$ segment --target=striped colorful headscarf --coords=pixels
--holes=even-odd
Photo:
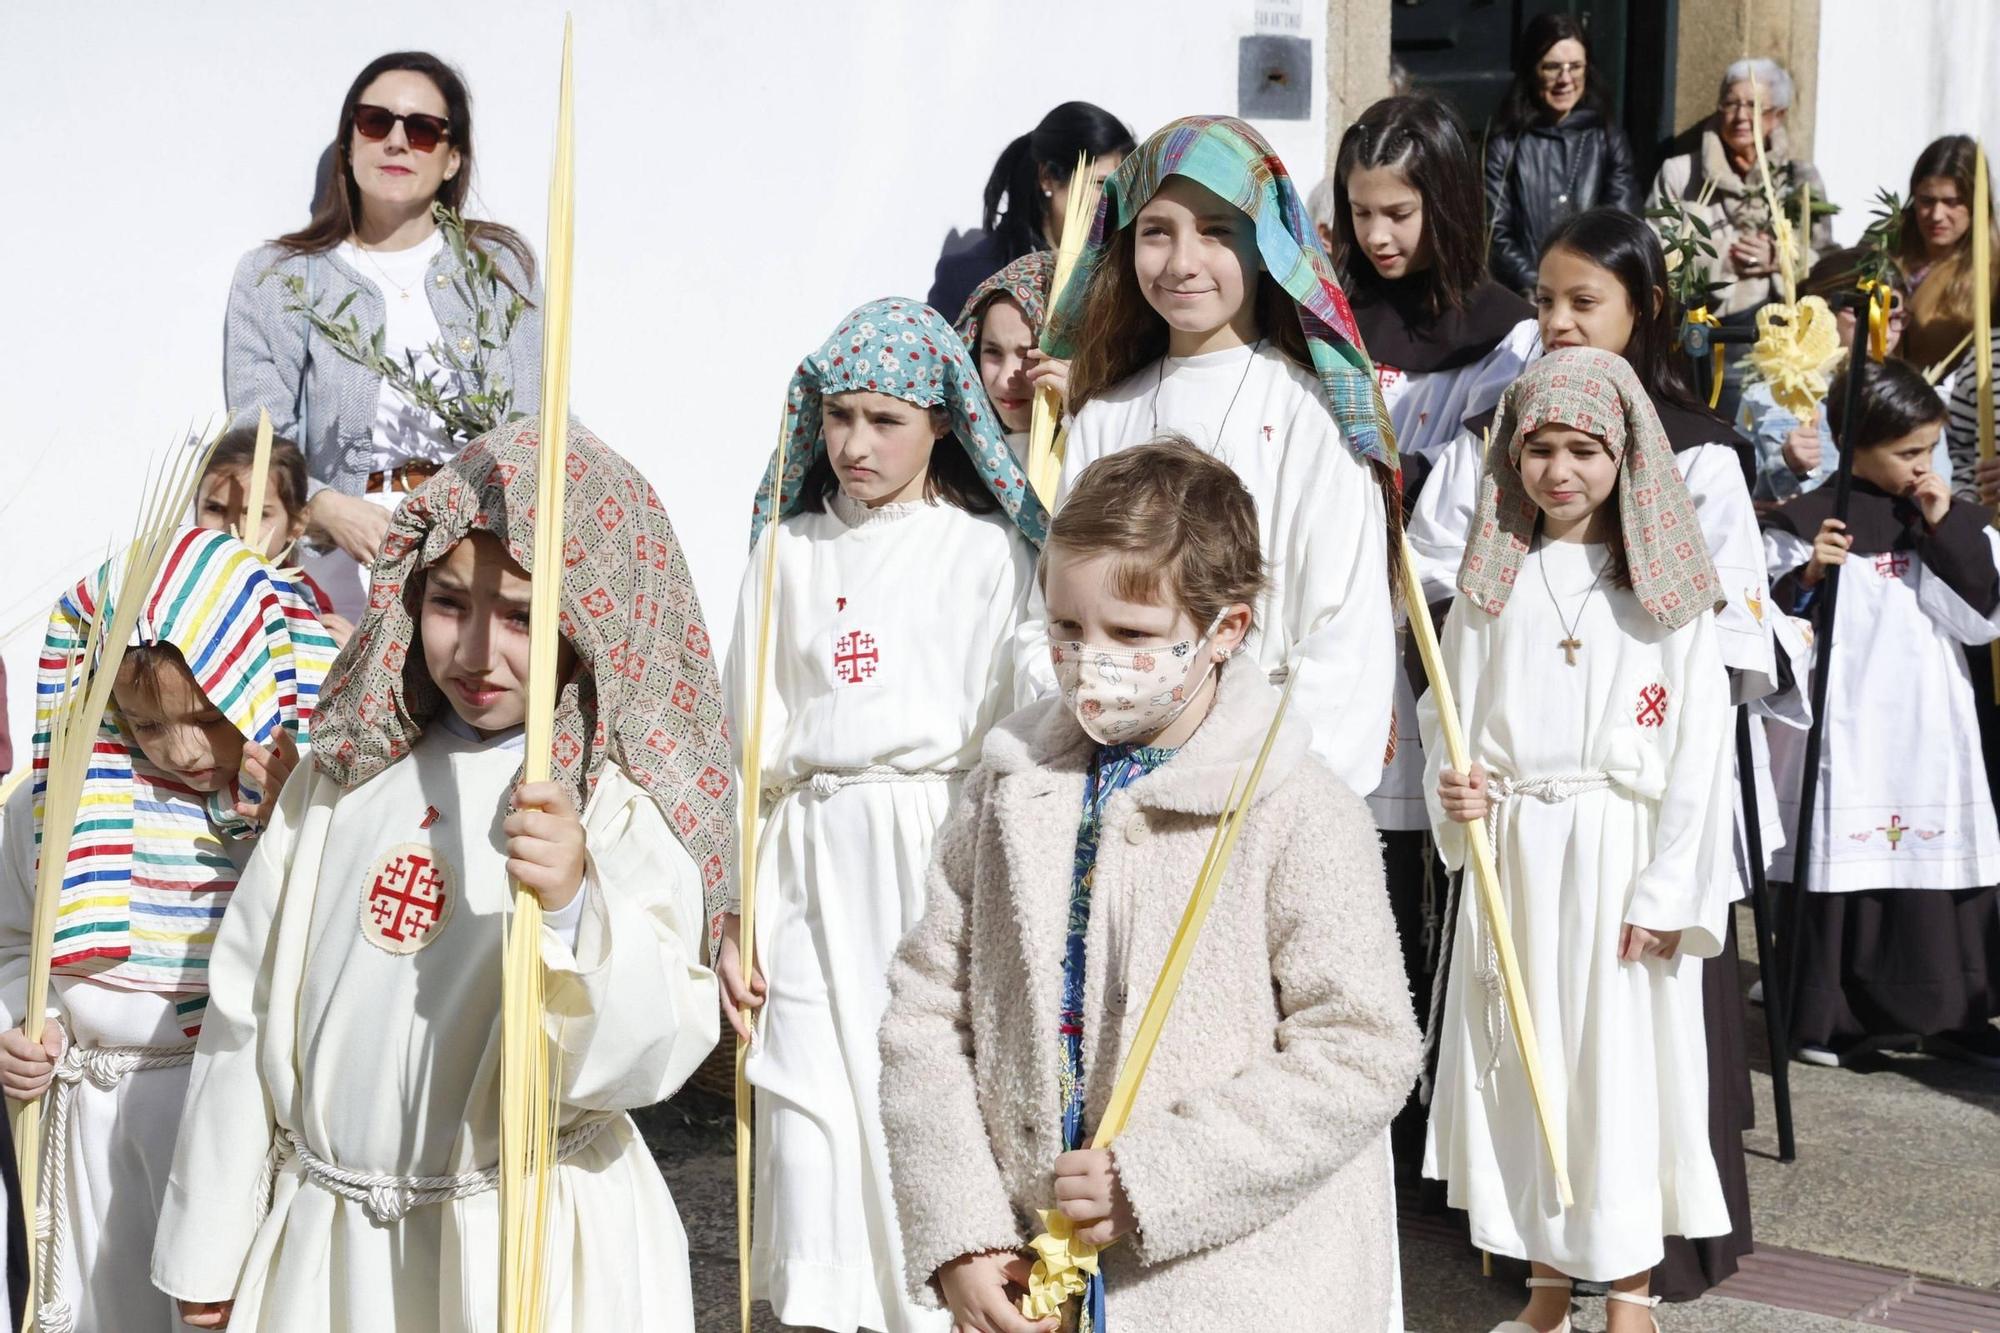
[[[184,1029],[193,1036],[206,1005],[209,951],[239,874],[224,839],[253,831],[233,810],[238,795],[255,802],[262,793],[235,786],[216,793],[198,793],[150,764],[124,728],[114,702],[100,723],[93,763],[85,781],[58,911],[52,971],[126,989],[178,994]],[[134,645],[168,645],[178,650],[206,697],[245,738],[270,747],[281,727],[305,750],[323,679],[334,656],[333,641],[303,597],[255,552],[227,533],[188,527],[179,531],[137,622]],[[92,616],[118,582],[119,557],[63,595],[51,614],[40,663],[34,761],[38,845],[48,776],[50,721],[55,703],[85,645]]]
[[[551,770],[583,811],[605,765],[614,763],[655,800],[700,873],[712,920],[726,900],[736,824],[732,753],[724,728],[719,678],[692,578],[664,506],[644,475],[575,420],[568,423],[560,629],[577,658],[577,669],[557,692]],[[316,729],[315,763],[344,788],[358,786],[405,756],[447,702],[425,667],[416,637],[424,571],[475,530],[495,535],[516,563],[532,574],[539,426],[516,420],[480,437],[406,498],[395,514],[372,573],[370,607],[338,661]]]
[[[790,429],[778,509],[784,517],[801,512],[805,474],[826,454],[821,412],[825,397],[856,391],[880,392],[922,408],[943,407],[948,411],[953,433],[1004,512],[1037,548],[1046,535],[1047,515],[1007,442],[999,420],[986,397],[975,360],[953,329],[928,304],[889,297],[863,305],[848,315],[820,348],[805,359],[794,374],[787,394]],[[751,547],[771,518],[771,487],[778,456],[773,452],[754,499]]]
[[[1649,615],[1671,630],[1726,604],[1694,507],[1650,398],[1625,358],[1598,348],[1574,347],[1552,350],[1530,367],[1503,394],[1479,486],[1479,497],[1458,579],[1458,591],[1490,615],[1503,612],[1535,532],[1540,510],[1528,493],[1518,465],[1528,435],[1544,425],[1566,425],[1600,440],[1618,461],[1617,499],[1621,533],[1633,592]]]
[[[1033,336],[1039,338],[1047,320],[1056,263],[1054,252],[1042,250],[1032,252],[1013,261],[988,278],[971,293],[953,327],[977,366],[979,341],[986,310],[995,299],[1006,296],[1022,310]]]
[[[1359,455],[1393,469],[1397,467],[1394,437],[1358,327],[1300,196],[1280,159],[1254,127],[1232,117],[1181,117],[1150,136],[1107,180],[1088,242],[1051,317],[1042,347],[1057,357],[1074,357],[1091,280],[1117,231],[1131,224],[1168,176],[1181,175],[1201,185],[1251,217],[1263,266],[1293,299],[1325,399],[1349,446]]]

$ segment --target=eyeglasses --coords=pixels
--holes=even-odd
[[[1766,102],[1760,106],[1748,100],[1728,100],[1717,103],[1717,111],[1725,117],[1740,115],[1749,115],[1756,111],[1760,111],[1765,114],[1769,114],[1779,109]]]
[[[1551,80],[1567,75],[1573,76],[1583,73],[1587,66],[1585,61],[1572,61],[1570,62],[1544,62],[1537,67],[1542,79]]]
[[[363,103],[356,106],[353,119],[354,130],[371,142],[386,139],[399,121],[404,125],[407,142],[413,150],[427,153],[435,150],[441,140],[448,136],[450,122],[444,118],[421,113],[400,114],[381,106]]]

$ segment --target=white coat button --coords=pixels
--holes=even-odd
[[[1145,841],[1150,836],[1150,828],[1143,816],[1135,816],[1126,828],[1126,837],[1128,842],[1136,845]]]

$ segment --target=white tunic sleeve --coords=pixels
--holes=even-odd
[[[1734,449],[1726,444],[1701,444],[1676,454],[1676,462],[1695,503],[1697,517],[1728,603],[1717,614],[1720,649],[1725,666],[1736,673],[1735,701],[1746,702],[1768,693],[1776,686],[1777,674],[1771,635],[1762,617],[1769,598],[1757,517]]]
[[[717,1042],[719,1017],[715,977],[702,962],[705,934],[699,871],[654,800],[614,767],[604,771],[585,820],[589,868],[573,952],[553,930],[544,929],[545,1021],[549,1037],[562,1049],[560,1090],[563,1103],[594,1110],[625,1110],[663,1100],[677,1090]]]
[[[1702,615],[1668,637],[1660,649],[1670,698],[1679,698],[1666,719],[1667,777],[1659,805],[1652,860],[1636,877],[1625,921],[1655,931],[1682,930],[1681,954],[1706,958],[1722,952],[1726,913],[1734,890],[1733,861],[1733,707],[1719,644],[1718,618]]]
[[[263,1017],[270,998],[280,987],[297,988],[306,945],[301,914],[295,939],[280,938],[280,916],[300,827],[315,791],[334,786],[310,763],[294,773],[231,898],[211,952],[208,1002],[193,1064],[173,1166],[162,1203],[152,1265],[153,1283],[165,1294],[188,1302],[232,1299],[259,1225],[265,1167],[277,1117],[260,1070]]]
[[[1463,825],[1445,815],[1438,796],[1439,779],[1450,767],[1439,716],[1437,691],[1427,689],[1417,703],[1422,752],[1425,760],[1423,794],[1430,817],[1439,856],[1449,872],[1462,869],[1468,850]],[[1484,650],[1479,630],[1467,628],[1470,618],[1489,625],[1491,620],[1460,597],[1453,600],[1440,636],[1440,658],[1459,708],[1459,723],[1462,733],[1470,721],[1466,708]]]
[[[2000,607],[1984,615],[1951,588],[1949,581],[1926,568],[1917,581],[1917,602],[1924,613],[1946,635],[1964,645],[1982,645],[2000,638]],[[2000,532],[1988,527],[1983,534],[1994,563],[2000,566]]]
[[[768,523],[754,546],[741,581],[734,624],[722,680],[727,723],[732,744],[739,799],[762,799],[744,787],[745,743],[752,720],[757,716],[757,691],[761,684],[763,715],[763,755],[768,762],[775,739],[785,734],[787,722],[783,695],[772,679],[756,682],[757,638],[762,618],[765,566],[770,542],[777,540],[782,523]],[[738,863],[730,879],[729,913],[739,913],[742,860],[752,849],[736,848]],[[775,602],[782,593],[775,583],[771,593]]]
[[[1434,467],[1425,481],[1406,532],[1427,599],[1434,602],[1452,599],[1478,494],[1478,486],[1483,463],[1481,439],[1470,430],[1462,430],[1438,453]]]
[[[35,833],[33,777],[25,779],[8,798],[0,824],[0,1024],[15,1028],[23,1021],[31,945],[37,857]]]

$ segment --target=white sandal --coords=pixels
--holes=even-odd
[[[1655,1333],[1663,1333],[1656,1316],[1651,1315],[1650,1311],[1660,1303],[1661,1296],[1640,1296],[1628,1293],[1611,1291],[1606,1293],[1606,1301],[1614,1301],[1647,1307],[1649,1311],[1649,1318]]]
[[[1554,1289],[1573,1290],[1573,1281],[1568,1278],[1529,1277],[1524,1284],[1531,1289]],[[1525,1321],[1510,1319],[1495,1326],[1489,1333],[1542,1333]],[[1561,1323],[1548,1333],[1571,1333],[1571,1322],[1567,1312]]]

